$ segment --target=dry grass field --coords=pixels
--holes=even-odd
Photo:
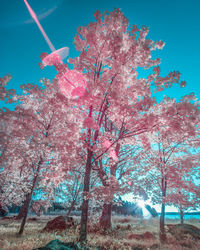
[[[120,216],[113,216],[112,220],[113,224],[112,229],[108,232],[104,233],[99,230],[98,224],[92,223],[92,220],[89,226],[88,243],[88,249],[99,249],[104,250],[109,249],[114,250],[127,249],[141,249],[179,250],[186,249],[191,250],[200,250],[200,242],[195,241],[189,236],[179,240],[175,239],[169,232],[167,235],[167,241],[165,244],[161,244],[159,240],[159,227],[158,218],[146,220],[141,219],[130,216],[126,217]],[[64,242],[69,242],[73,241],[76,242],[78,238],[78,226],[75,226],[63,232],[45,233],[41,232],[48,221],[56,216],[42,216],[40,217],[36,217],[36,220],[28,220],[22,237],[17,237],[16,234],[19,228],[20,222],[12,219],[0,219],[0,249],[7,250],[25,250],[37,248],[45,245],[52,240],[58,239]],[[154,239],[132,239],[131,234],[141,234],[146,232],[150,232],[154,234]],[[191,220],[187,220],[186,223],[199,227],[200,225],[200,221],[195,219]],[[166,224],[176,224],[180,221],[174,220],[166,220]],[[76,225],[78,225],[80,218],[78,217],[74,217]]]

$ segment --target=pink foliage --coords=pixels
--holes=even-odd
[[[141,140],[143,145],[145,149],[149,150],[151,147],[150,143],[147,137],[143,136],[141,136]]]
[[[59,64],[63,64],[63,61],[61,61],[67,57],[69,52],[69,48],[68,47],[64,47],[60,49],[54,51],[50,54],[44,55],[47,53],[43,53],[41,56],[42,61],[43,63],[43,67],[49,65],[47,66],[52,66],[54,65],[57,70],[59,68]]]
[[[69,98],[73,96],[74,97],[78,96],[79,97],[83,96],[84,95],[86,91],[87,85],[86,81],[82,73],[79,72],[75,70],[67,70],[67,72],[60,77],[59,80],[60,87],[61,93],[65,96]]]
[[[84,119],[83,123],[84,127],[88,128],[88,129],[92,128],[93,129],[98,129],[98,125],[96,123],[91,117],[88,117]]]
[[[186,86],[186,82],[184,81],[182,81],[180,85],[182,86],[180,87],[185,87]]]
[[[118,157],[116,151],[115,150],[111,150],[109,153],[109,155],[114,161],[118,161]]]
[[[49,199],[54,197],[54,189],[58,187],[61,182],[68,179],[66,173],[79,163],[78,157],[76,153],[78,149],[80,123],[74,117],[77,113],[72,104],[58,92],[59,89],[58,80],[54,80],[53,83],[45,79],[41,81],[45,89],[33,84],[24,85],[20,87],[29,95],[19,95],[20,104],[15,107],[15,111],[5,111],[1,117],[9,130],[9,134],[6,136],[7,132],[1,133],[1,137],[5,137],[6,149],[1,155],[0,164],[6,163],[6,168],[0,174],[0,184],[2,190],[6,190],[5,195],[0,197],[5,204],[10,204],[12,203],[21,205],[26,196],[26,194],[37,187],[44,191],[45,198]],[[4,144],[0,141],[0,145],[2,149]],[[13,181],[14,185],[10,185]]]
[[[44,66],[53,66],[53,65],[62,63],[61,58],[61,56],[56,53],[52,53],[50,54],[43,59],[43,62]]]
[[[163,101],[153,107],[151,111],[156,117],[157,124],[153,130],[139,136],[143,146],[141,154],[138,158],[142,166],[141,170],[141,175],[146,176],[144,186],[148,193],[153,193],[152,200],[156,203],[161,203],[163,199],[166,204],[171,204],[185,206],[185,208],[188,200],[191,206],[191,199],[195,200],[196,198],[193,176],[198,172],[199,156],[195,151],[195,150],[199,151],[195,142],[199,134],[199,124],[200,114],[198,102],[194,102],[195,96],[184,96],[181,101],[176,102],[176,100],[165,97]],[[159,183],[158,187],[155,187],[155,183]],[[178,191],[182,189],[182,194]],[[194,192],[192,189],[194,186]]]
[[[104,148],[109,148],[111,146],[111,142],[109,140],[105,140],[103,143],[103,145],[106,147]]]
[[[72,96],[80,96],[78,97],[84,96],[84,95],[86,91],[87,90],[83,87],[77,87],[75,88],[74,88],[72,92]]]
[[[5,101],[7,103],[11,103],[17,101],[16,95],[16,91],[13,89],[7,89],[7,85],[10,80],[12,79],[11,75],[7,74],[7,75],[1,78],[0,79],[0,99],[1,101]]]

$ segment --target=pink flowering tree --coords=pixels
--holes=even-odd
[[[54,65],[59,74],[55,77],[58,79],[61,92],[67,99],[73,101],[76,108],[77,119],[79,119],[81,132],[82,156],[85,163],[83,198],[80,235],[80,241],[84,242],[87,237],[88,205],[90,195],[90,177],[92,168],[105,154],[109,153],[109,158],[115,162],[118,162],[118,153],[124,140],[130,140],[134,136],[152,130],[155,125],[155,121],[152,114],[148,115],[144,113],[156,102],[151,97],[152,88],[156,91],[160,91],[166,88],[171,87],[173,83],[179,83],[180,77],[180,72],[171,72],[165,77],[161,77],[159,65],[161,61],[157,58],[152,60],[151,52],[157,49],[162,49],[164,45],[163,41],[155,42],[147,38],[148,28],[144,26],[140,29],[135,25],[130,27],[127,19],[119,9],[116,9],[112,12],[104,12],[102,16],[99,11],[95,11],[95,22],[91,22],[87,27],[78,27],[78,33],[74,39],[75,48],[80,51],[80,55],[74,59],[68,59],[73,66],[73,70],[69,70],[66,64],[62,63],[57,56],[52,57],[48,65]],[[144,69],[148,71],[148,77],[142,77],[137,73],[138,69]],[[42,68],[48,64],[45,59],[47,55],[42,55],[43,64],[39,64]],[[180,86],[184,86],[184,81]]]
[[[187,185],[192,191],[192,185],[187,184],[187,177],[192,171],[195,161],[198,166],[198,154],[192,152],[197,145],[195,143],[196,137],[199,136],[199,105],[194,96],[190,95],[191,96],[185,96],[180,102],[176,102],[174,99],[166,98],[160,103],[153,107],[151,111],[158,116],[159,123],[153,131],[140,136],[140,145],[143,145],[143,150],[138,158],[138,163],[141,167],[141,175],[145,176],[143,185],[146,186],[147,191],[151,197],[153,203],[161,204],[160,229],[160,239],[165,240],[166,236],[164,227],[165,221],[165,206],[172,197],[168,196],[172,190],[184,189]]]
[[[12,78],[11,75],[7,74],[7,75],[1,78],[0,79],[0,99],[2,107],[1,105],[0,109],[0,153],[1,159],[3,158],[2,157],[7,148],[7,144],[10,137],[10,130],[9,125],[4,118],[7,111],[8,113],[9,109],[7,107],[3,107],[3,105],[7,106],[7,104],[11,104],[16,102],[15,96],[16,92],[14,89],[8,89],[9,82],[11,79]],[[0,199],[3,191],[2,188],[3,184],[4,186],[5,181],[3,178],[0,178]],[[6,161],[4,160],[1,160],[0,171],[1,174],[3,167],[6,163]],[[0,209],[2,206],[0,201],[0,203]]]
[[[12,77],[8,74],[7,75],[1,78],[0,79],[0,101],[2,102],[2,106],[4,104],[8,104],[15,103],[15,97],[16,91],[13,89],[8,89],[7,86]],[[8,110],[8,108],[2,107],[0,109],[0,119],[1,117],[0,124],[0,149],[2,154],[3,152],[1,151],[4,151],[6,147],[6,138],[4,137],[8,136],[9,138],[9,132],[8,123],[7,125],[4,119],[4,114],[5,110]]]
[[[95,163],[102,158],[104,154],[109,153],[109,158],[117,162],[118,160],[118,152],[123,141],[136,135],[150,130],[154,127],[155,123],[153,116],[143,115],[154,103],[154,99],[151,99],[151,86],[156,91],[160,91],[166,88],[171,87],[173,83],[179,83],[180,73],[176,72],[171,72],[167,77],[160,77],[159,59],[152,59],[151,52],[156,49],[162,49],[164,45],[163,41],[155,42],[147,38],[148,28],[144,26],[139,30],[136,25],[129,27],[127,19],[119,9],[115,9],[112,13],[105,12],[102,16],[99,11],[95,11],[95,22],[91,22],[87,27],[82,27],[78,28],[78,33],[75,37],[74,42],[76,49],[81,52],[78,58],[68,60],[73,64],[74,70],[83,73],[85,81],[81,81],[79,90],[72,80],[72,76],[68,76],[69,73],[58,76],[60,80],[60,86],[67,89],[67,97],[74,96],[73,91],[79,95],[77,102],[77,106],[83,111],[83,126],[84,130],[82,134],[85,156],[86,165],[85,169],[84,186],[80,235],[80,241],[85,241],[87,236],[87,227],[89,192],[91,170]],[[146,69],[153,69],[147,78],[140,77],[136,71],[141,68]]]
[[[194,156],[196,157],[190,157],[190,156],[184,160],[180,162],[181,166],[179,166],[179,172],[176,177],[177,177],[176,183],[177,181],[179,184],[179,187],[175,182],[175,185],[172,184],[170,187],[170,190],[167,197],[167,202],[169,205],[173,205],[178,208],[180,215],[180,221],[182,225],[184,222],[184,216],[185,212],[187,212],[193,210],[193,211],[199,209],[200,205],[200,197],[199,188],[200,188],[198,180],[198,174],[200,170],[199,167],[199,154],[198,154]],[[189,168],[188,166],[189,163]],[[187,169],[186,171],[184,170]]]
[[[73,107],[60,93],[58,84],[55,80],[53,85],[49,80],[42,80],[43,87],[29,84],[23,85],[24,95],[18,96],[18,99],[22,102],[15,109],[15,111],[5,113],[4,118],[10,127],[10,139],[6,150],[0,159],[6,160],[6,166],[1,174],[7,180],[3,188],[5,196],[1,198],[4,203],[9,204],[13,203],[19,205],[24,201],[23,212],[23,218],[19,234],[23,233],[30,204],[35,191],[38,190],[46,194],[46,206],[50,206],[49,201],[54,193],[54,189],[63,181],[67,179],[67,173],[74,161],[78,163],[79,159],[77,150],[78,146],[76,142],[79,140],[78,125],[73,116]]]

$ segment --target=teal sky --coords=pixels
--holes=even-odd
[[[161,58],[161,75],[163,76],[172,71],[176,70],[181,72],[181,80],[185,80],[187,84],[185,88],[175,86],[168,90],[157,94],[159,101],[164,94],[178,99],[184,95],[193,92],[200,98],[200,83],[199,76],[200,62],[199,58],[200,54],[200,0],[27,0],[39,18],[40,22],[50,39],[56,49],[66,46],[70,48],[69,55],[71,57],[78,55],[73,44],[73,39],[78,26],[88,25],[89,21],[94,21],[94,13],[97,9],[103,12],[106,10],[113,11],[114,7],[120,8],[128,19],[130,24],[136,24],[140,27],[144,24],[150,28],[149,38],[153,40],[163,40],[166,44],[162,51],[154,52],[153,56],[157,56]],[[19,85],[27,83],[38,83],[41,78],[46,77],[51,79],[56,73],[51,67],[47,67],[42,71],[38,65],[40,61],[40,54],[43,52],[51,52],[47,44],[34,21],[32,19],[25,5],[23,0],[0,0],[0,78],[9,73],[13,77],[8,88],[16,88],[19,92]]]
[[[102,12],[106,10],[111,11],[116,7],[120,8],[129,20],[130,24],[136,24],[140,27],[144,24],[150,27],[149,39],[157,40],[163,40],[166,44],[162,51],[154,52],[153,55],[161,57],[161,75],[166,75],[172,70],[176,70],[180,71],[182,75],[181,79],[187,81],[187,85],[184,89],[177,86],[170,89],[157,95],[160,100],[164,94],[178,98],[188,93],[194,92],[200,97],[199,83],[200,53],[200,1],[196,0],[94,0],[28,0],[29,3],[37,15],[43,27],[50,39],[56,49],[66,46],[70,48],[69,56],[72,57],[78,55],[73,44],[73,38],[79,25],[87,25],[90,21],[94,21],[93,12],[98,9]],[[39,57],[42,52],[51,52],[38,28],[30,16],[25,5],[23,0],[0,0],[0,41],[1,48],[0,67],[0,78],[9,72],[13,78],[9,86],[19,89],[19,84],[32,83],[38,83],[39,79],[43,77],[52,78],[56,72],[49,67],[42,71],[37,64],[41,61]]]

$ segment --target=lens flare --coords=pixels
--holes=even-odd
[[[60,77],[59,81],[60,89],[63,95],[64,95],[67,97],[74,98],[83,96],[85,94],[87,86],[87,83],[82,73],[79,72],[75,70],[68,70],[67,72]]]
[[[138,200],[137,202],[138,206],[142,209],[143,216],[145,219],[149,219],[151,216],[151,215],[147,209],[146,209],[144,200]]]
[[[145,208],[145,204],[143,200],[139,200],[137,203],[139,207],[144,208]]]
[[[44,57],[43,63],[44,61],[44,66],[48,65],[52,65],[55,59],[56,58],[56,62],[58,63],[62,63],[62,60],[68,56],[69,52],[69,48],[67,47],[62,48],[58,50],[57,51],[51,42],[43,28],[40,23],[35,13],[27,1],[28,0],[24,0],[24,2],[31,16],[36,23],[40,30],[49,47],[53,53],[49,54],[45,59]],[[59,56],[56,57],[55,54]]]
[[[50,65],[48,66],[50,66],[54,65],[58,63],[62,63],[62,60],[68,56],[69,52],[69,48],[68,47],[64,47],[62,48],[57,50],[53,52],[47,56],[42,60],[44,66]]]
[[[24,2],[26,5],[29,12],[31,16],[34,20],[38,26],[41,32],[50,48],[52,52],[56,50],[48,37],[41,25],[38,19],[37,18],[36,14],[35,13],[28,3],[27,0],[24,0]]]

